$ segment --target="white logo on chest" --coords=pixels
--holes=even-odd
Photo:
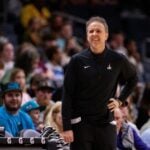
[[[112,70],[112,66],[110,64],[107,66],[107,70]]]
[[[91,66],[84,66],[84,69],[86,69],[90,67]]]

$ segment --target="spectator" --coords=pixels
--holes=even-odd
[[[62,57],[62,53],[59,48],[60,47],[54,46],[50,47],[50,48],[46,50],[47,58],[48,56],[48,61],[45,65],[45,67],[51,72],[52,70],[53,74],[52,81],[53,79],[56,84],[57,88],[58,88],[62,87],[64,78],[64,74],[63,69],[61,65]]]
[[[62,102],[59,101],[55,103],[48,114],[46,118],[46,123],[45,121],[46,126],[49,126],[55,129],[56,131],[60,136],[61,137],[63,138],[63,128],[62,119],[61,110],[62,106]],[[68,145],[67,143],[65,148],[69,149],[70,150],[69,143]]]
[[[130,126],[128,124],[123,118],[123,116],[121,111],[118,107],[118,109],[115,109],[114,113],[114,117],[117,123],[117,146],[119,150],[127,150],[131,149],[142,150],[148,150],[150,149],[142,140],[133,128]]]
[[[61,31],[64,20],[64,19],[61,15],[55,14],[54,14],[51,19],[50,22],[52,35],[54,35],[57,39],[60,35]]]
[[[36,90],[37,92],[38,86],[40,81],[43,80],[43,76],[40,74],[36,74],[32,77],[31,78],[29,85],[29,89],[28,87],[27,91],[32,98],[36,97],[35,96]]]
[[[120,31],[113,33],[110,41],[110,47],[115,51],[118,53],[120,53],[126,56],[127,56],[127,51],[124,45],[124,38],[125,38],[124,34]]]
[[[51,126],[52,127],[61,135],[63,131],[62,124],[61,109],[62,105],[63,104],[59,101],[55,103],[51,109],[51,110],[47,116],[46,121],[47,122],[45,122],[47,126]]]
[[[31,98],[27,92],[26,91],[26,78],[24,70],[23,70],[19,68],[15,68],[11,71],[10,80],[10,81],[19,83],[22,90],[22,104],[20,105],[22,105],[30,100]]]
[[[82,48],[81,47],[78,43],[77,39],[78,38],[74,37],[73,32],[73,27],[72,23],[68,21],[69,22],[65,22],[62,26],[60,36],[57,40],[58,44],[61,49],[65,51],[66,46],[67,46],[67,49],[71,49],[72,48],[76,50],[77,52],[81,51]],[[65,44],[67,44],[68,41],[68,45]]]
[[[39,105],[35,100],[31,99],[29,99],[31,100],[27,102],[23,105],[22,106],[21,108],[22,110],[30,115],[32,119],[36,130],[40,132],[41,132],[44,127],[43,123],[39,121],[41,120],[39,120],[40,118],[40,106]]]
[[[129,125],[135,130],[138,135],[140,135],[139,132],[138,128],[136,126],[133,122],[132,119],[131,114],[129,114],[129,108],[127,107],[121,107],[121,110],[120,108],[122,115],[122,116],[126,123],[127,121],[128,125]]]
[[[16,137],[19,136],[21,130],[26,129],[35,129],[33,123],[33,122],[29,115],[24,112],[21,111],[20,108],[22,101],[22,91],[18,83],[14,82],[10,82],[6,84],[2,87],[2,99],[4,104],[1,108],[0,106],[0,126],[3,126],[7,132],[8,132],[14,136]]]
[[[38,18],[34,17],[29,20],[27,28],[24,35],[24,40],[32,43],[32,44],[36,46],[40,46],[42,44],[41,29],[42,29],[41,20]]]
[[[17,55],[15,63],[15,67],[18,68],[19,68],[23,69],[26,75],[26,79],[27,83],[28,83],[33,75],[37,73],[41,73],[42,71],[39,67],[40,57],[38,52],[34,49],[30,49],[30,47],[27,47],[29,48],[20,53],[20,55]]]
[[[14,47],[12,43],[10,43],[8,39],[4,37],[0,37],[0,58],[1,60],[4,64],[4,68],[5,72],[8,70],[12,69],[14,65]]]
[[[40,121],[45,123],[45,119],[47,115],[51,109],[54,104],[53,100],[52,99],[52,94],[54,93],[52,93],[54,90],[54,85],[52,81],[48,79],[44,79],[40,81],[38,87],[38,89],[36,91],[36,96],[35,98],[36,102],[40,105],[40,112],[41,110],[40,117]]]
[[[50,19],[51,14],[44,2],[44,0],[33,0],[33,3],[28,4],[23,7],[21,11],[21,22],[24,27],[27,27],[28,23],[31,18],[36,17],[40,19],[42,25],[47,25],[48,21],[49,17]]]

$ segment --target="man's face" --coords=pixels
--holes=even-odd
[[[12,111],[17,112],[19,109],[21,105],[22,101],[22,95],[20,91],[11,91],[9,92],[8,92],[5,94],[3,99],[4,103],[5,106],[7,110],[11,112]]]
[[[108,33],[105,28],[103,24],[99,22],[95,21],[95,22],[90,23],[88,27],[87,28],[87,39],[91,48],[92,48],[93,52],[98,53],[99,53],[99,50],[104,47],[105,49],[105,43],[108,37]]]
[[[47,106],[49,103],[52,97],[52,92],[48,89],[45,88],[37,90],[36,94],[37,102],[40,106]]]

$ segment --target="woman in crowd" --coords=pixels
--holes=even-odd
[[[139,150],[149,150],[150,148],[150,147],[147,146],[142,140],[135,130],[126,122],[125,121],[123,118],[123,116],[121,111],[118,107],[118,109],[115,109],[114,113],[114,117],[117,123],[117,146],[118,150],[136,150],[134,149]]]

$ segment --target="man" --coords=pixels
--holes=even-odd
[[[55,86],[52,81],[46,78],[44,78],[44,79],[40,81],[38,87],[36,91],[36,95],[35,99],[38,104],[39,104],[40,108],[40,121],[45,123],[46,121],[47,114],[48,114],[51,109],[51,108],[54,104],[54,102],[52,100],[52,95],[54,91],[55,87]]]
[[[116,128],[114,124],[113,117],[113,113],[114,109],[125,103],[126,99],[132,91],[136,84],[137,80],[135,68],[131,65],[123,55],[117,53],[107,49],[105,44],[108,37],[108,27],[106,22],[103,18],[97,17],[92,17],[86,24],[87,39],[89,43],[89,48],[73,56],[70,62],[65,76],[64,87],[63,101],[62,108],[62,114],[64,133],[63,132],[65,141],[71,143],[71,150],[116,150]],[[125,84],[123,89],[118,98],[114,98],[117,86],[121,79]]]
[[[20,108],[22,101],[22,91],[18,83],[14,82],[10,82],[6,84],[2,87],[2,95],[3,105],[4,106],[0,107],[0,126],[3,126],[7,132],[8,132],[14,136],[16,137],[19,136],[21,130],[26,129],[34,129],[34,126],[32,120],[29,115],[24,112],[20,110]]]

